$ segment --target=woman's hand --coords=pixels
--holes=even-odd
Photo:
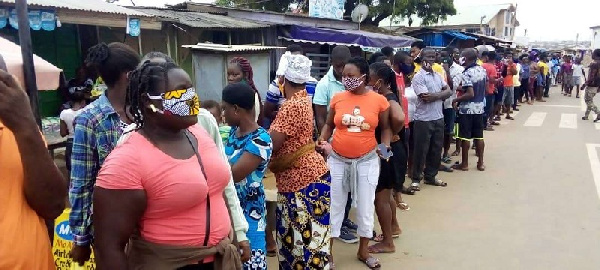
[[[249,261],[251,256],[251,251],[249,241],[245,240],[247,241],[243,241],[239,242],[239,246],[241,255],[241,259],[242,263],[244,263]]]
[[[319,139],[318,142],[317,140],[316,151],[322,155],[326,158],[329,156],[332,151],[332,148],[330,144],[326,141]]]

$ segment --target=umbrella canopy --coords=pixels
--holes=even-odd
[[[56,90],[59,86],[60,74],[62,70],[34,54],[34,62],[36,77],[37,88],[40,90]],[[0,54],[4,58],[9,73],[17,77],[23,87],[24,78],[23,71],[23,61],[20,46],[4,38],[0,38]]]

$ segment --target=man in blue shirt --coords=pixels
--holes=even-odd
[[[487,86],[487,74],[485,69],[476,64],[477,58],[477,52],[473,49],[465,49],[461,55],[462,63],[465,68],[463,75],[462,87],[460,90],[463,94],[454,100],[453,106],[458,107],[459,115],[459,125],[458,136],[462,143],[462,163],[454,166],[457,170],[468,171],[468,161],[470,142],[475,139],[476,149],[476,153],[479,159],[477,165],[477,169],[481,171],[486,170],[483,161],[484,146],[483,135],[484,125],[485,97]]]

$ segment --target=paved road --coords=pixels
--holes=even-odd
[[[600,151],[600,125],[582,121],[582,99],[562,97],[558,88],[552,88],[550,102],[521,106],[515,121],[503,120],[502,125],[492,132],[486,132],[486,158],[487,172],[478,172],[474,167],[476,158],[473,154],[470,172],[441,173],[441,178],[450,183],[447,188],[425,187],[415,196],[405,196],[405,200],[410,204],[411,210],[400,215],[403,234],[396,242],[397,253],[380,255],[384,269],[417,269],[436,270],[493,269],[562,270],[566,269],[595,270],[600,269],[600,188],[600,162],[598,158]],[[357,246],[336,242],[334,254],[337,268],[342,270],[365,269],[355,258]],[[270,259],[270,269],[277,269],[276,260]],[[597,185],[591,168],[596,171]]]

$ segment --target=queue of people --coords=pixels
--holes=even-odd
[[[369,60],[352,56],[348,47],[336,46],[331,53],[331,68],[317,84],[313,97],[306,91],[307,83],[315,80],[311,75],[312,61],[303,55],[301,47],[293,45],[283,54],[275,78],[269,87],[266,103],[262,104],[250,61],[242,57],[232,58],[227,70],[228,85],[222,90],[222,102],[200,100],[189,75],[168,56],[154,52],[140,58],[134,50],[122,43],[98,44],[90,49],[85,63],[97,70],[107,88],[100,97],[85,107],[85,97],[76,99],[71,108],[61,114],[61,134],[72,137],[68,197],[72,208],[69,221],[74,243],[70,255],[75,263],[82,265],[89,260],[93,249],[98,269],[267,269],[267,256],[277,256],[280,269],[335,269],[334,240],[358,244],[356,256],[369,270],[383,267],[375,254],[396,252],[394,241],[402,232],[397,213],[411,209],[402,196],[421,193],[422,183],[441,188],[448,186],[438,172],[470,171],[469,151],[474,148],[477,157],[476,170],[486,171],[484,131],[491,131],[504,120],[514,120],[511,113],[524,103],[543,102],[548,95],[544,88],[553,82],[546,54],[526,54],[516,57],[506,51],[502,57],[482,47],[464,49],[446,48],[440,53],[417,40],[408,53],[387,47]],[[26,131],[35,130],[35,123],[26,96],[10,74],[0,70],[0,146],[1,170],[20,168],[13,180],[0,185],[14,185],[0,190],[22,190],[1,196],[19,207],[1,211],[19,217],[20,224],[0,220],[0,229],[14,231],[15,226],[22,226],[9,247],[0,243],[0,253],[14,255],[8,262],[0,260],[0,265],[17,265],[24,269],[54,269],[43,219],[54,219],[63,208],[67,182],[52,162],[39,133]],[[600,112],[592,102],[600,83],[600,50],[595,50],[589,74],[582,86],[588,107],[584,119],[592,112]],[[269,171],[275,175],[277,197],[274,210],[268,207],[263,180]],[[580,72],[564,61],[560,72],[563,83]],[[375,213],[378,219],[380,234],[375,231]],[[35,260],[23,257],[35,250]],[[13,114],[15,105],[24,113]],[[453,141],[457,151],[449,153]],[[461,159],[452,164],[453,155]],[[349,217],[354,208],[354,221]]]

